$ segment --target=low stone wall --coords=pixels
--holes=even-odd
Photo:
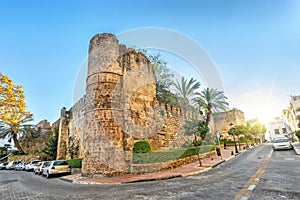
[[[173,160],[165,162],[159,163],[140,164],[132,164],[132,169],[131,173],[134,174],[143,174],[148,173],[155,172],[172,169],[194,162],[198,160],[198,156],[196,155],[193,156],[176,160]],[[210,157],[216,154],[215,150],[210,152],[202,154],[200,156],[201,159],[205,158]]]
[[[17,160],[27,162],[27,161],[38,160],[40,159],[40,157],[35,155],[20,155],[18,156],[9,156],[8,158],[8,162]]]
[[[82,168],[71,168],[71,174],[81,174],[82,170]]]

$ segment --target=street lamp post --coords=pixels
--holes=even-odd
[[[230,129],[234,132],[232,132],[234,140],[235,150],[236,155],[238,153],[239,153],[236,142],[235,137],[235,128],[233,123],[230,123]]]
[[[226,149],[226,139],[225,134],[227,133],[224,133],[224,149]]]

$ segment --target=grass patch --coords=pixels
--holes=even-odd
[[[197,148],[195,147],[189,147],[191,148],[177,149],[164,151],[160,151],[147,153],[134,153],[133,156],[133,163],[136,164],[156,163],[165,162],[172,160],[176,160],[182,158],[190,157],[194,155],[197,155]],[[209,152],[215,149],[215,145],[205,145],[207,146],[202,146],[198,147],[200,153],[204,153]]]
[[[76,158],[78,159],[73,159],[67,160],[68,164],[72,167],[70,168],[81,168],[82,166],[82,158]]]

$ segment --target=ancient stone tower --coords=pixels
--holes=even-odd
[[[149,62],[145,56],[132,50],[127,50],[124,45],[119,45],[117,38],[111,34],[98,34],[91,39],[89,49],[88,72],[87,76],[85,116],[86,126],[82,140],[84,149],[82,174],[89,174],[102,173],[113,174],[126,173],[130,172],[131,161],[132,159],[131,152],[133,145],[132,137],[125,131],[125,124],[130,123],[131,117],[124,116],[125,109],[130,109],[128,100],[132,94],[125,89],[133,86],[138,79],[136,76],[133,82],[123,76],[129,72],[126,71],[134,71],[134,68],[142,67],[145,69],[139,69],[140,76],[151,77],[152,81],[152,87],[149,85],[151,93],[149,102],[155,98],[155,82],[153,70],[149,65]]]

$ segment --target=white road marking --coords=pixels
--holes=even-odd
[[[283,160],[295,160],[295,158],[286,158]]]
[[[250,185],[248,188],[248,190],[252,190],[257,186],[255,185]]]

